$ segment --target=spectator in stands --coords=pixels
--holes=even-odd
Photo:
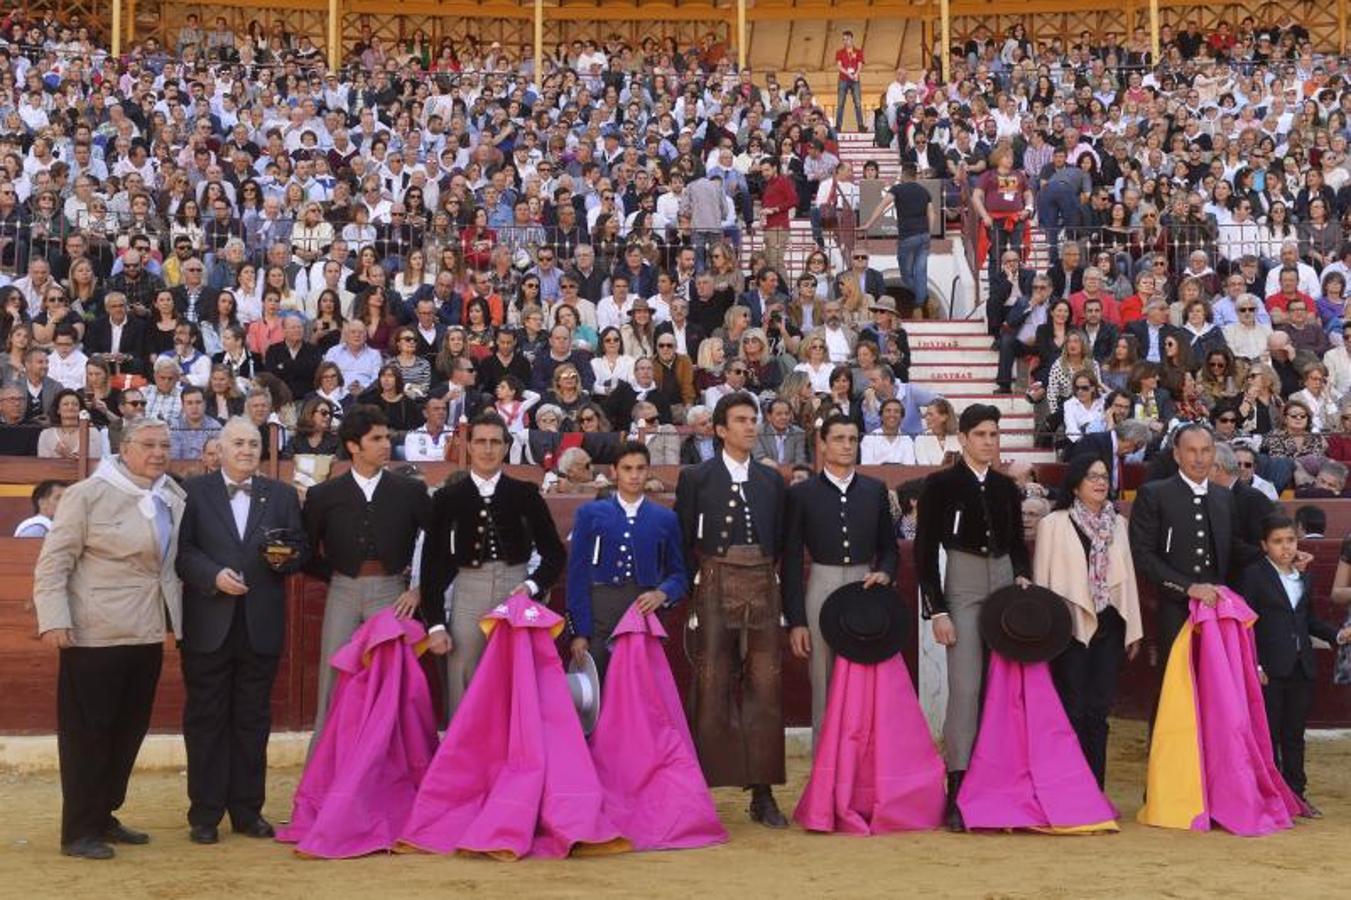
[[[1299,540],[1309,540],[1322,539],[1326,536],[1327,518],[1325,511],[1320,507],[1310,504],[1306,504],[1297,508],[1294,517],[1296,535]]]
[[[1317,474],[1311,482],[1300,484],[1295,488],[1295,496],[1300,499],[1339,499],[1348,497],[1346,492],[1348,472],[1346,464],[1333,460],[1325,460],[1318,468]]]
[[[19,523],[16,527],[12,537],[44,539],[50,530],[62,496],[70,483],[62,480],[46,479],[35,485],[30,498],[34,514]]]
[[[181,413],[177,418],[169,422],[171,433],[171,458],[177,460],[199,459],[206,441],[219,436],[221,423],[208,415],[205,393],[200,386],[188,385],[180,391]]]
[[[64,779],[61,845],[63,854],[86,859],[108,859],[114,856],[113,844],[146,844],[148,836],[125,827],[114,814],[125,798],[134,758],[149,727],[167,629],[181,635],[181,596],[174,570],[177,528],[183,512],[183,491],[166,476],[171,441],[165,423],[142,418],[125,424],[120,456],[101,463],[94,476],[71,487],[63,497],[34,572],[34,595],[40,636],[49,647],[60,651],[59,725]],[[136,527],[90,527],[97,522],[136,523]]]
[[[902,465],[915,465],[916,459],[914,439],[900,430],[904,414],[904,405],[898,399],[892,398],[882,402],[879,427],[865,436],[860,447],[861,461],[863,465],[897,464]]]
[[[23,360],[24,370],[22,379],[16,379],[17,384],[24,390],[25,403],[24,422],[46,422],[48,414],[57,395],[62,389],[61,384],[48,376],[48,351],[39,347],[30,347],[24,353]]]

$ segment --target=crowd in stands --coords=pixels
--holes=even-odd
[[[11,10],[0,30],[0,451],[63,458],[114,453],[126,418],[152,414],[171,423],[177,459],[210,458],[217,424],[241,412],[266,429],[283,458],[337,456],[336,423],[359,402],[384,409],[403,460],[443,459],[457,425],[492,407],[514,434],[511,461],[544,466],[561,485],[585,485],[626,436],[646,440],[658,465],[697,462],[714,453],[709,410],[727,392],[750,392],[765,412],[756,456],[789,467],[814,462],[816,424],[838,409],[861,423],[863,463],[939,464],[957,448],[953,405],[909,382],[912,355],[901,315],[928,294],[901,264],[901,287],[891,289],[863,246],[830,231],[835,209],[859,203],[854,174],[806,78],[740,70],[719,40],[570,41],[547,54],[538,89],[532,60],[474,40],[388,44],[365,28],[336,68],[305,34],[189,18],[171,48],[146,39],[114,59],[88,23],[32,18]],[[1289,18],[1269,27],[1246,20],[1205,35],[1193,25],[1164,30],[1162,58],[1153,60],[1143,30],[1046,43],[1014,31],[954,48],[952,76],[898,70],[872,121],[878,144],[894,148],[907,175],[943,180],[948,196],[968,201],[990,269],[986,307],[1001,393],[1022,389],[1038,410],[1038,439],[1070,451],[1089,434],[1111,434],[1110,448],[1154,458],[1178,424],[1200,420],[1257,454],[1256,467],[1273,486],[1315,488],[1323,461],[1349,460],[1351,361],[1342,342],[1351,252],[1350,86],[1341,59],[1315,53],[1304,28]],[[816,247],[794,256],[788,224],[810,218]],[[1044,236],[1050,259],[1034,266],[1033,233]]]

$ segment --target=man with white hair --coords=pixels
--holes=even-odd
[[[1322,295],[1321,284],[1317,270],[1300,259],[1298,240],[1288,239],[1283,242],[1280,249],[1279,264],[1271,268],[1267,274],[1263,296],[1269,297],[1281,292],[1280,273],[1285,267],[1295,267],[1298,272],[1298,291],[1311,297],[1318,297]]]
[[[186,593],[182,662],[185,685],[184,735],[187,748],[190,840],[203,845],[218,841],[218,823],[228,813],[235,832],[256,838],[272,838],[273,828],[261,814],[265,793],[266,747],[270,731],[270,697],[282,649],[286,615],[285,576],[304,565],[308,556],[299,500],[292,486],[263,477],[259,471],[262,443],[251,421],[235,416],[220,430],[221,471],[189,480],[177,567]],[[285,553],[274,551],[278,531],[286,537]]]
[[[153,376],[154,386],[147,391],[145,416],[167,423],[177,420],[182,412],[181,389],[182,370],[177,361],[170,357],[160,357],[155,361]]]
[[[355,397],[376,382],[382,359],[380,352],[367,344],[368,331],[360,320],[352,319],[344,323],[341,342],[330,349],[324,356],[324,361],[336,363],[341,373],[347,392]]]
[[[164,421],[138,419],[125,424],[119,456],[104,459],[92,476],[65,490],[33,573],[38,635],[46,646],[59,652],[59,674],[55,692],[62,793],[61,853],[77,858],[103,860],[114,857],[113,844],[144,845],[151,837],[122,825],[114,813],[123,805],[134,764],[148,728],[162,665],[166,631],[181,639],[182,589],[175,571],[179,525],[184,515],[184,491],[167,476],[171,441]]]

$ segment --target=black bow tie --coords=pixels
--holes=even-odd
[[[252,487],[251,479],[240,484],[230,483],[226,483],[227,495],[232,501],[237,494],[242,493],[251,497]]]

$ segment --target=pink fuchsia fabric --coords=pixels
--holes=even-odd
[[[1190,617],[1170,655],[1164,683],[1164,700],[1174,699],[1166,708],[1162,701],[1149,763],[1149,797],[1139,819],[1146,824],[1205,831],[1214,823],[1239,836],[1259,836],[1290,828],[1304,807],[1276,769],[1258,674],[1253,624],[1257,617],[1240,595],[1224,587],[1214,608],[1191,600]],[[1185,702],[1188,686],[1192,690],[1191,703]]]
[[[897,656],[876,665],[859,664],[837,656],[832,674],[827,707],[808,783],[794,813],[794,819],[807,830],[862,835],[937,828],[941,822],[945,803],[944,766],[936,750],[902,657]]]
[[[591,737],[591,752],[604,794],[606,814],[637,850],[686,849],[723,843],[729,837],[718,818],[712,797],[702,773],[681,702],[662,644],[667,635],[655,614],[642,614],[634,604],[622,617],[611,638],[613,648],[604,685],[600,719]]]
[[[298,854],[326,858],[348,858],[391,849],[401,834],[421,780],[436,752],[436,720],[426,678],[416,659],[425,633],[419,622],[397,618],[390,608],[366,621],[330,661],[338,673],[329,715],[313,754],[302,775],[293,803],[290,824],[278,830],[277,840],[295,844]]]
[[[474,853],[509,860],[532,856],[560,858],[573,853],[621,852],[631,848],[605,814],[603,795],[554,643],[563,621],[552,611],[520,594],[501,603],[480,620],[489,641],[474,678],[422,783],[400,843],[401,848],[437,853]]]
[[[1055,831],[1115,831],[1117,813],[1098,786],[1052,682],[1048,663],[1019,663],[991,653],[980,728],[972,756],[958,796],[958,805],[968,829],[1003,829],[1024,828]]]

